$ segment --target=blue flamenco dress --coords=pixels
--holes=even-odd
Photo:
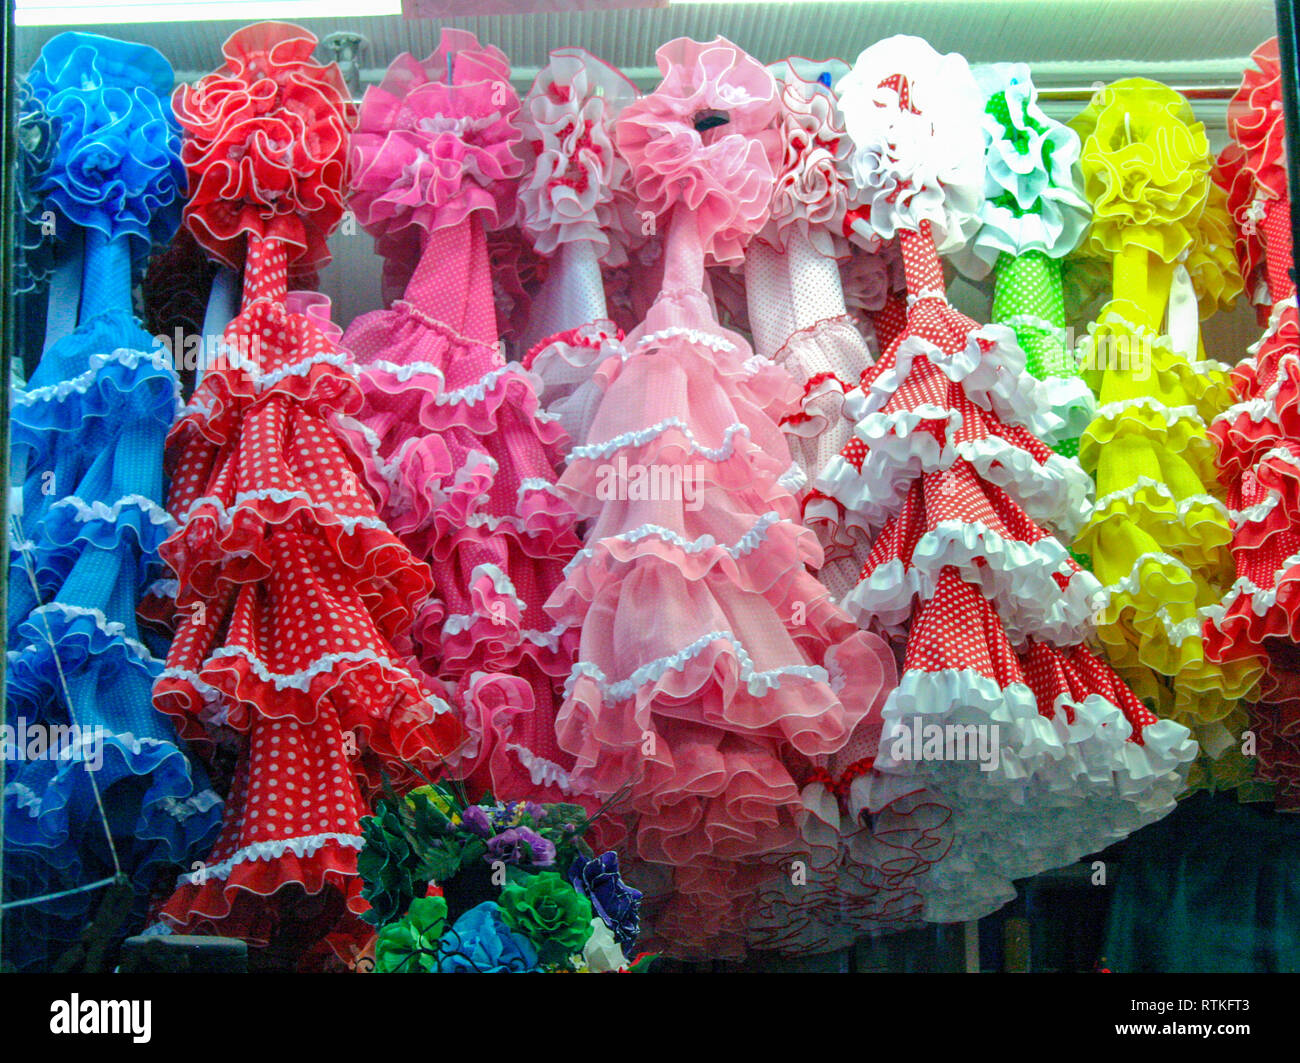
[[[168,719],[152,708],[151,689],[166,650],[137,628],[136,607],[143,590],[159,573],[158,547],[174,527],[163,506],[163,442],[179,406],[180,387],[167,351],[143,330],[132,312],[132,288],[150,248],[174,232],[184,191],[177,125],[170,109],[173,70],[155,49],[80,33],[63,33],[47,43],[27,79],[32,93],[54,124],[58,138],[41,188],[61,239],[45,349],[36,370],[12,398],[4,811],[5,960],[21,968],[46,965],[79,935],[103,890],[82,888],[121,872],[134,888],[135,907],[122,932],[140,924],[153,887],[207,853],[221,824],[221,802],[200,765],[182,748]],[[58,278],[75,272],[81,256],[75,328],[59,336],[58,317],[74,313],[58,289]]]

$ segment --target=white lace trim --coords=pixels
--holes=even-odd
[[[379,518],[345,516],[338,513],[328,501],[315,498],[305,491],[287,491],[280,489],[259,489],[237,493],[229,509],[217,496],[203,496],[192,502],[178,521],[183,525],[189,523],[199,509],[207,507],[215,510],[219,524],[225,529],[232,524],[232,511],[249,502],[269,499],[278,503],[299,499],[331,513],[349,533],[359,527],[388,531],[388,525]]]
[[[107,637],[121,640],[134,656],[148,664],[160,664],[144,644],[128,636],[125,625],[121,622],[109,621],[101,609],[70,605],[56,601],[36,607],[29,615],[27,622],[50,613],[59,614],[70,619],[86,617],[93,620],[98,630]],[[46,634],[44,625],[34,625],[44,638]]]
[[[526,478],[521,481],[516,493],[518,504],[522,504],[525,494],[532,493],[546,493],[564,502],[564,497],[554,482],[541,478]]]
[[[1130,409],[1139,408],[1162,415],[1167,425],[1172,425],[1181,420],[1190,420],[1195,424],[1204,427],[1204,422],[1194,405],[1170,407],[1149,396],[1141,396],[1104,404],[1097,409],[1096,418],[1100,420],[1118,417]]]
[[[179,580],[172,578],[164,578],[155,580],[149,584],[145,591],[145,595],[168,599],[174,599],[180,594],[180,587]]]
[[[719,547],[733,558],[738,559],[757,549],[766,539],[768,529],[783,521],[779,513],[770,511],[759,517],[749,531],[734,544],[730,545],[721,544],[709,533],[691,540],[664,526],[647,523],[628,531],[604,538],[595,546],[582,548],[565,566],[564,573],[566,577],[577,567],[596,556],[604,544],[617,541],[632,544],[648,538],[655,538],[673,545],[688,554],[700,553]]]
[[[505,748],[514,754],[529,773],[532,783],[537,786],[553,785],[562,792],[569,795],[585,792],[576,787],[570,775],[559,765],[516,743],[507,743]]]
[[[360,851],[364,846],[364,837],[348,834],[329,832],[295,838],[253,843],[238,850],[230,857],[214,865],[206,865],[195,871],[180,875],[177,880],[177,886],[186,885],[200,886],[209,879],[225,880],[237,865],[256,860],[276,860],[291,852],[299,858],[311,856],[331,843]]]
[[[631,350],[636,351],[645,346],[656,345],[667,339],[686,337],[693,343],[720,352],[728,352],[736,350],[736,345],[717,334],[684,327],[669,327],[639,337]]]
[[[1248,595],[1251,600],[1251,608],[1255,615],[1261,617],[1276,605],[1277,580],[1288,571],[1300,565],[1300,552],[1285,558],[1274,572],[1274,586],[1265,588],[1259,586],[1246,577],[1239,577],[1233,584],[1220,603],[1205,608],[1206,614],[1216,627],[1220,626],[1225,614],[1241,596]]]
[[[270,671],[253,651],[245,647],[228,646],[219,648],[212,654],[213,658],[239,658],[245,661],[259,679],[274,686],[276,690],[293,689],[306,692],[310,689],[311,680],[317,676],[331,671],[339,664],[359,663],[364,661],[373,662],[403,674],[408,674],[404,666],[370,649],[338,653],[326,653],[317,658],[306,668],[290,673],[279,673]],[[436,713],[450,711],[446,703],[435,694],[427,692],[426,702],[434,707]]]
[[[1165,565],[1169,565],[1187,574],[1189,579],[1193,578],[1191,568],[1181,560],[1161,551],[1151,551],[1140,555],[1136,558],[1129,574],[1115,583],[1105,587],[1105,596],[1100,608],[1108,610],[1111,599],[1121,593],[1137,595],[1141,587],[1141,567],[1145,562],[1153,560]],[[1181,621],[1175,620],[1164,606],[1158,607],[1154,614],[1163,626],[1169,643],[1177,647],[1189,638],[1201,636],[1205,620],[1213,616],[1215,611],[1221,607],[1220,602],[1198,608],[1193,615]]]
[[[719,447],[713,448],[702,445],[693,432],[680,417],[670,417],[645,428],[622,433],[602,443],[583,444],[572,449],[567,459],[570,463],[581,459],[598,460],[608,457],[626,447],[639,447],[672,429],[677,429],[686,439],[692,452],[700,455],[711,461],[719,462],[730,458],[734,451],[734,438],[739,435],[749,438],[749,427],[737,422],[728,425],[723,434],[723,440]]]
[[[88,504],[77,496],[67,496],[54,504],[51,508],[69,507],[75,509],[77,522],[82,523],[94,520],[115,523],[122,510],[127,507],[140,509],[153,525],[159,525],[174,528],[175,522],[165,509],[147,497],[137,494],[128,494],[120,498],[110,506],[101,501],[96,500]]]
[[[169,375],[172,380],[176,402],[179,407],[179,385],[169,360],[165,355],[155,351],[148,352],[119,348],[108,354],[92,354],[88,359],[89,368],[76,376],[55,384],[32,389],[14,388],[12,399],[17,405],[32,406],[39,402],[61,402],[74,393],[83,394],[89,390],[101,370],[111,364],[119,364],[129,370],[134,370],[144,363]]]
[[[794,665],[763,671],[756,669],[752,659],[736,636],[729,631],[717,630],[706,634],[678,652],[655,659],[637,668],[626,680],[610,682],[597,664],[586,661],[577,661],[566,683],[565,698],[569,698],[579,678],[588,678],[596,683],[604,699],[615,703],[632,698],[641,687],[655,683],[670,671],[684,671],[687,664],[706,650],[715,642],[721,641],[729,643],[740,664],[740,676],[752,696],[759,697],[779,688],[784,677],[791,676],[819,683],[829,683],[829,675],[823,667],[811,665]]]
[[[1229,512],[1223,502],[1208,494],[1194,494],[1180,500],[1176,500],[1171,490],[1163,483],[1146,476],[1139,476],[1133,483],[1126,487],[1112,492],[1098,500],[1094,508],[1093,519],[1097,520],[1104,516],[1106,510],[1117,503],[1121,502],[1132,505],[1140,491],[1152,491],[1163,499],[1175,504],[1179,521],[1185,521],[1188,514],[1194,507],[1209,507],[1227,520]]]
[[[1062,343],[1068,339],[1067,329],[1056,325],[1044,318],[1031,314],[1014,314],[999,320],[998,323],[1006,325],[1012,328],[1031,328],[1049,334]]]
[[[1284,384],[1288,384],[1289,378],[1283,370],[1288,364],[1300,369],[1300,354],[1289,351],[1278,358],[1278,374],[1275,380],[1262,392],[1252,398],[1234,404],[1213,419],[1215,423],[1223,422],[1227,424],[1244,414],[1254,423],[1272,419],[1276,411],[1276,401]]]

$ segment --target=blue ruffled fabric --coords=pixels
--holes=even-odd
[[[45,200],[47,175],[53,158],[55,139],[53,123],[26,80],[19,79],[16,86],[17,112],[14,185],[16,210],[12,281],[14,294],[21,295],[41,289],[49,279],[53,264],[51,235],[45,223]]]
[[[47,203],[65,219],[83,228],[100,232],[110,239],[128,236],[139,269],[153,245],[167,243],[178,224],[186,186],[185,172],[179,156],[180,129],[169,104],[175,77],[168,61],[152,47],[69,31],[47,42],[27,78],[30,89],[59,132],[47,178]]]
[[[50,40],[28,79],[35,96],[58,122],[59,136],[48,175],[47,201],[65,222],[85,227],[79,326],[47,348],[29,380],[15,390],[11,412],[13,468],[23,475],[10,536],[5,813],[5,899],[14,900],[74,888],[112,873],[113,863],[95,796],[96,785],[123,870],[136,888],[136,917],[141,923],[152,887],[207,854],[220,828],[221,804],[200,764],[181,747],[168,719],[152,708],[151,687],[163,668],[158,646],[145,644],[135,618],[138,601],[160,565],[158,548],[174,526],[162,507],[164,440],[179,407],[179,386],[165,349],[145,332],[130,311],[134,273],[155,240],[165,240],[176,227],[183,181],[176,128],[167,99],[173,82],[170,68],[155,50],[85,34],[67,33]],[[91,890],[7,912],[6,959],[23,968],[44,966],[75,938],[103,892]],[[55,758],[23,738],[34,728],[74,724],[80,737]]]

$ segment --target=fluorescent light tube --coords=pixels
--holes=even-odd
[[[17,0],[14,12],[15,26],[96,25],[167,22],[284,20],[326,18],[352,18],[402,14],[401,0],[370,0],[362,5],[353,0],[174,0],[170,3],[161,3],[156,0],[120,0],[108,3],[97,3],[92,0]]]

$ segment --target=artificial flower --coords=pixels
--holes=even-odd
[[[583,949],[591,933],[592,907],[588,899],[578,892],[556,872],[542,872],[524,880],[507,883],[501,892],[500,904],[506,924],[528,938],[536,946],[543,963],[560,959]]]
[[[526,937],[514,931],[505,923],[496,902],[486,901],[465,912],[443,936],[437,964],[439,973],[495,973],[532,971],[539,961],[537,952]]]

